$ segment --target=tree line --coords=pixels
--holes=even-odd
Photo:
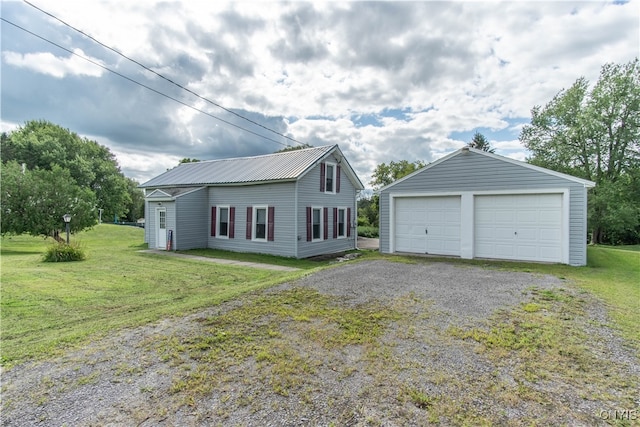
[[[100,216],[106,221],[118,220],[133,221],[144,215],[143,194],[136,181],[124,176],[114,156],[108,148],[52,123],[41,119],[27,122],[15,130],[1,135],[0,145],[2,189],[1,194],[1,233],[53,236],[63,227],[62,218],[63,214],[72,214],[71,231],[79,231],[96,225]]]

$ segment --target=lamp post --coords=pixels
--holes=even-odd
[[[66,242],[68,246],[69,244],[69,239],[70,227],[71,215],[69,214],[65,214],[63,217],[64,223],[65,221],[66,231]]]

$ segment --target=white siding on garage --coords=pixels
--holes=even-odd
[[[475,256],[480,257],[555,262],[562,262],[562,236],[564,235],[562,227],[562,194],[520,194],[518,195],[488,195],[475,197]]]
[[[396,223],[395,234],[395,243],[396,251],[402,252],[421,253],[444,255],[460,255],[460,228],[461,224],[460,205],[460,197],[454,196],[452,197],[416,197],[398,198],[395,202],[395,218]]]

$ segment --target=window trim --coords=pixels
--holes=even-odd
[[[268,223],[269,217],[268,219],[269,205],[252,205],[252,241],[261,242],[267,242],[269,233],[268,232]],[[256,237],[257,231],[258,221],[257,223],[258,215],[258,210],[263,208],[265,212],[264,233],[264,238],[260,238]]]
[[[317,242],[324,241],[324,223],[325,225],[324,216],[324,207],[320,206],[311,206],[311,242]],[[320,212],[319,223],[320,228],[319,229],[319,237],[317,238],[314,237],[313,229],[314,225],[314,211],[317,210]]]
[[[324,193],[331,194],[337,194],[337,184],[336,180],[337,168],[338,167],[336,163],[329,162],[325,162],[324,187]],[[332,191],[327,190],[327,182],[330,177],[332,185]],[[329,175],[328,170],[328,166],[331,166],[332,170],[331,176]]]
[[[337,229],[336,231],[337,239],[343,239],[347,238],[347,230],[348,226],[347,215],[347,207],[337,207],[337,212],[338,218],[336,219]],[[339,219],[341,210],[343,213],[343,233],[341,236],[339,230],[340,223]]]
[[[216,216],[216,237],[222,239],[229,239],[230,229],[230,225],[231,207],[228,205],[220,205],[215,207],[217,208]],[[220,231],[221,217],[221,209],[227,208],[227,235],[222,235]]]

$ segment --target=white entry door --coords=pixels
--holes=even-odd
[[[562,194],[522,194],[520,195],[491,195],[475,197],[475,257],[552,262],[562,262]]]
[[[166,213],[166,208],[156,208],[155,216],[156,222],[156,249],[166,249],[167,241]]]
[[[460,196],[447,196],[445,197],[411,197],[395,199],[395,251],[426,254],[449,255],[460,255]]]

